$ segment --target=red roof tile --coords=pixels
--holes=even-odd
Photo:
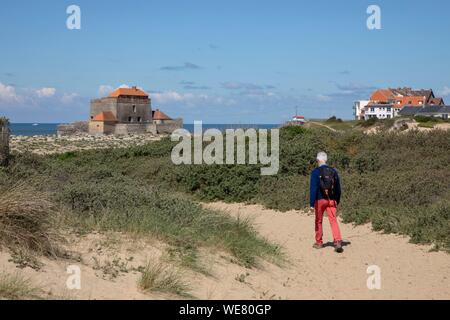
[[[105,111],[107,112],[102,112],[96,115],[92,120],[92,121],[107,122],[117,122],[117,120],[113,113],[109,111]]]
[[[153,120],[172,120],[169,116],[162,112],[158,109],[157,108],[154,112],[153,110]]]
[[[136,87],[131,87],[133,88],[119,88],[114,91],[110,94],[110,97],[129,96],[135,96],[144,97],[148,97],[148,94],[145,92],[141,90]]]

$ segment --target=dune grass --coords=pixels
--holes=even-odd
[[[39,299],[40,289],[32,284],[30,280],[18,274],[10,274],[2,272],[0,275],[0,299],[13,300],[20,300]]]
[[[2,189],[0,193],[0,245],[11,250],[17,260],[17,256],[22,261],[37,255],[43,255],[51,257],[61,256],[62,252],[58,243],[60,239],[57,232],[53,227],[53,220],[56,213],[54,205],[46,199],[45,194],[36,191],[25,184],[17,184],[9,188]]]
[[[52,156],[41,156],[25,153],[14,156],[11,166],[4,172],[5,178],[0,183],[0,189],[9,190],[8,186],[18,180],[27,184],[27,188],[36,189],[36,196],[18,200],[16,206],[8,206],[18,213],[25,212],[32,217],[34,212],[29,212],[30,202],[38,203],[43,220],[35,226],[31,221],[24,225],[10,224],[10,228],[22,228],[17,232],[7,232],[2,235],[5,244],[20,242],[26,247],[44,253],[51,253],[52,245],[49,234],[38,231],[40,227],[49,230],[50,221],[44,213],[52,211],[52,205],[64,213],[55,228],[68,226],[80,233],[95,231],[117,231],[153,237],[167,243],[176,252],[184,252],[179,257],[185,266],[201,270],[197,252],[201,247],[209,247],[222,250],[235,256],[237,263],[250,267],[257,266],[259,258],[275,260],[282,257],[280,248],[263,238],[256,232],[248,221],[238,220],[228,215],[204,208],[190,196],[170,188],[171,181],[161,181],[160,174],[166,170],[171,170],[167,157],[171,150],[171,142],[166,140],[139,147],[120,149],[88,151]],[[48,202],[35,202],[42,195],[48,197]],[[6,205],[11,197],[7,195],[1,199]],[[20,195],[20,188],[15,188],[13,194]],[[45,236],[38,236],[44,233],[49,241],[45,242]],[[14,235],[20,235],[18,239],[13,239]],[[37,245],[42,242],[43,248]]]
[[[139,288],[144,291],[168,293],[186,297],[190,297],[189,290],[189,286],[183,279],[183,274],[178,270],[171,266],[169,266],[160,262],[155,263],[153,262],[148,262],[142,273],[138,283]]]

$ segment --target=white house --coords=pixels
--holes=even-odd
[[[304,124],[306,121],[304,116],[293,116],[291,121],[298,124]]]
[[[396,113],[395,110],[394,105],[390,104],[370,104],[365,107],[364,115],[364,119],[367,120],[371,118],[385,119],[389,119],[394,117]]]
[[[369,103],[371,101],[367,100],[358,100],[360,101],[355,101],[353,106],[354,114],[356,120],[364,120],[365,118],[364,114],[365,110],[365,108]]]

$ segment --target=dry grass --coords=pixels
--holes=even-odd
[[[23,277],[16,273],[12,275],[11,274],[1,273],[0,276],[0,299],[13,300],[39,299],[39,294],[41,290],[33,285],[29,279]]]
[[[156,263],[150,263],[150,261],[142,272],[142,275],[138,283],[141,290],[146,291],[153,291],[169,293],[178,295],[183,296],[189,296],[189,288],[187,284],[182,280],[182,274],[177,270],[160,262]]]
[[[0,117],[0,127],[7,126],[9,126],[9,119],[8,119],[5,117]]]
[[[51,203],[47,201],[45,195],[35,191],[23,184],[20,184],[4,191],[0,190],[0,245],[8,248],[14,252],[28,252],[34,255],[43,255],[53,257],[59,256],[62,252],[57,244],[58,235],[53,226],[53,220],[55,216],[55,209]]]

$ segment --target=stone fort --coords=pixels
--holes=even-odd
[[[156,134],[168,134],[183,126],[183,119],[173,119],[158,109],[152,110],[150,95],[135,86],[130,88],[119,88],[110,93],[109,96],[98,99],[91,100],[90,111],[90,118],[88,123],[83,122],[79,122],[68,125],[60,125],[58,128],[58,135],[66,135],[83,132],[86,132],[92,135],[100,135],[111,134],[118,135],[141,134],[149,133]]]

